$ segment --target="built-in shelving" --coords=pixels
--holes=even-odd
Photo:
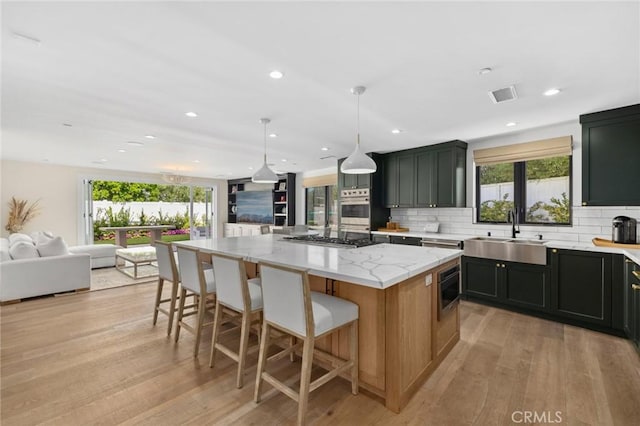
[[[273,216],[274,218],[273,225],[278,226],[293,226],[295,222],[295,174],[291,173],[280,175],[278,182],[273,185]],[[237,223],[237,205],[236,194],[245,190],[245,184],[251,182],[250,178],[228,180],[228,223]]]

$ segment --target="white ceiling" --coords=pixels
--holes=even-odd
[[[640,8],[637,2],[476,3],[396,2],[252,2],[202,2],[2,3],[2,158],[155,173],[169,172],[202,177],[228,178],[248,176],[261,165],[263,144],[261,117],[272,118],[268,130],[280,136],[268,141],[268,158],[278,171],[307,171],[335,165],[335,158],[320,159],[328,155],[344,157],[354,148],[356,128],[356,99],[348,90],[355,85],[368,86],[361,98],[361,130],[363,150],[383,152],[459,139],[470,140],[576,119],[581,114],[640,102]],[[486,92],[514,84],[520,99],[495,106]],[[267,75],[273,69],[283,70],[285,77],[275,81]],[[563,89],[554,97],[541,96],[551,86]],[[491,74],[478,75],[479,68],[493,67]],[[40,40],[39,44],[17,37],[16,33]],[[185,117],[187,110],[199,113],[198,119]],[[129,146],[128,141],[144,142],[142,147]],[[392,135],[392,128],[404,129],[404,133]],[[509,120],[519,123],[514,127],[504,127]]]

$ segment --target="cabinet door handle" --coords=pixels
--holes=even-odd
[[[632,273],[635,277],[640,279],[640,271],[632,271]]]
[[[640,290],[640,285],[632,284],[631,286],[633,290]]]

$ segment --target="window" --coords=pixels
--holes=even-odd
[[[571,155],[566,155],[515,162],[507,162],[477,166],[477,178],[476,185],[478,222],[501,223],[507,223],[508,211],[515,208],[519,216],[519,223],[534,224],[571,224]]]

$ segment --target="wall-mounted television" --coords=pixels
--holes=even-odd
[[[242,191],[236,193],[237,217],[237,223],[269,224],[273,224],[273,193],[270,191]]]

